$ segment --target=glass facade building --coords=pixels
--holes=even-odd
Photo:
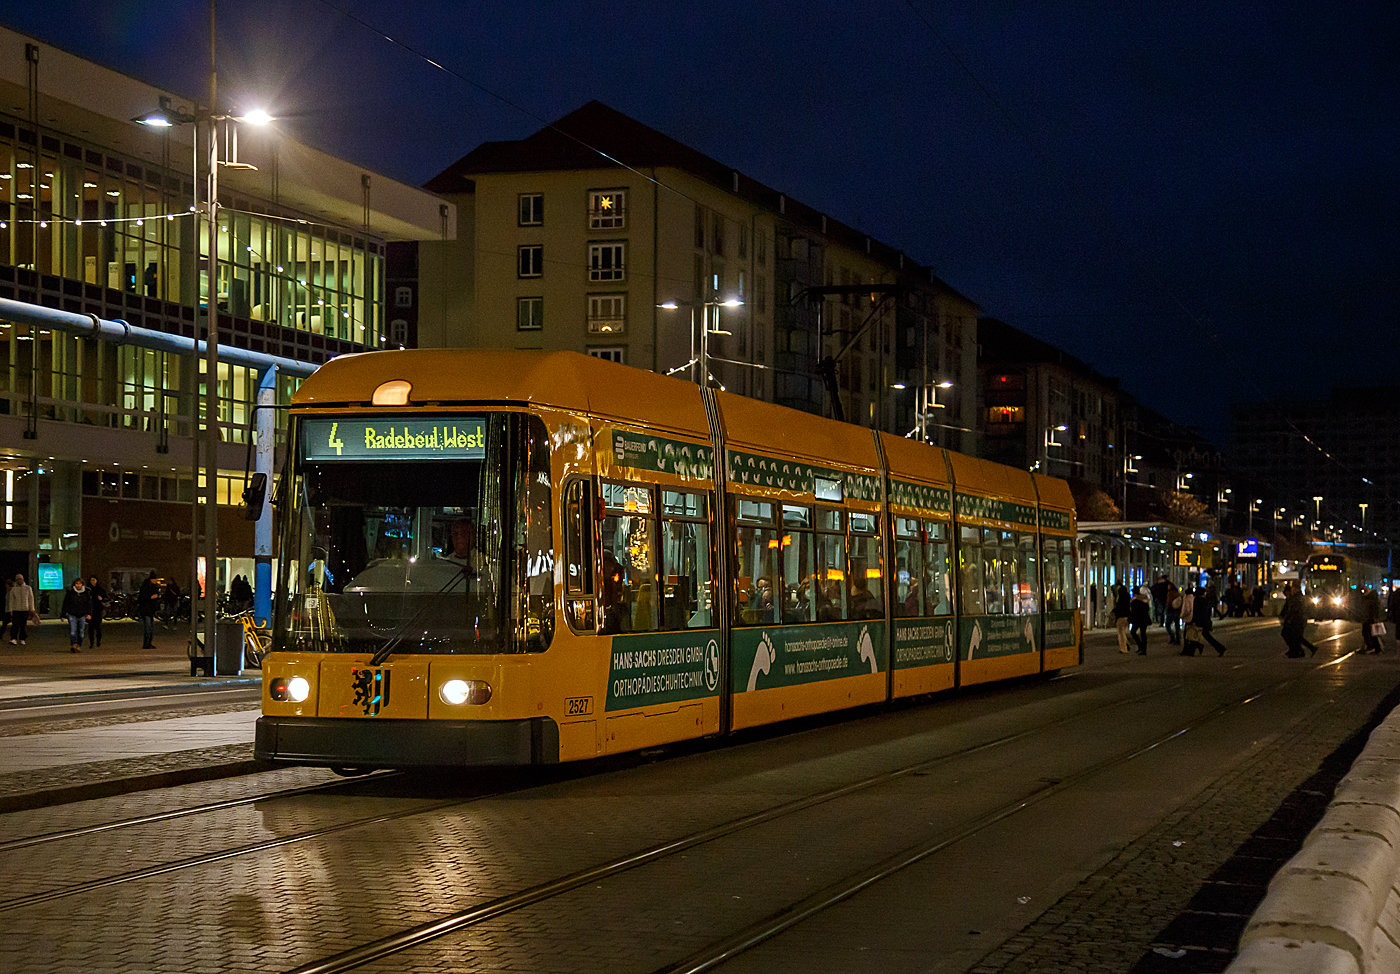
[[[146,85],[0,28],[0,114],[0,296],[191,338],[202,338],[212,290],[220,343],[316,364],[336,355],[382,347],[385,336],[384,258],[388,239],[441,238],[440,200],[271,133],[254,153],[257,163],[220,173],[215,282],[209,282],[209,222],[195,209],[204,192],[203,156],[195,179],[191,125],[160,131],[135,124],[134,117],[172,98]],[[133,575],[153,569],[185,585],[193,574],[191,501],[204,473],[196,469],[191,434],[207,380],[203,356],[172,354],[0,320],[0,575],[22,571],[33,583],[38,562],[62,562],[65,580],[82,571],[123,587]],[[259,382],[257,370],[220,362],[217,374],[219,449],[220,556],[236,574],[253,540],[231,506],[238,501]],[[277,401],[287,404],[298,380],[278,376]],[[37,64],[37,93],[22,82],[26,65]],[[28,100],[44,106],[33,118],[16,109]],[[370,205],[370,181],[388,201]]]

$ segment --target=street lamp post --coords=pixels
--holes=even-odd
[[[1315,525],[1320,529],[1320,504],[1323,498],[1322,495],[1314,495],[1312,498],[1315,504]]]
[[[172,111],[168,98],[161,98],[160,109],[134,120],[151,127],[166,128],[180,124],[195,124],[192,182],[198,188],[199,120],[207,119],[206,189],[207,263],[203,450],[204,500],[204,573],[202,597],[198,608],[192,592],[191,605],[191,646],[198,644],[200,607],[204,613],[204,643],[208,656],[215,653],[218,528],[218,450],[221,439],[219,428],[218,347],[218,205],[219,122],[228,126],[241,121],[261,126],[274,119],[260,108],[240,116],[217,114],[216,23],[214,0],[209,1],[209,86],[207,115]],[[193,502],[196,512],[199,503],[200,445],[198,371],[197,354],[191,368]],[[196,586],[199,580],[198,514],[192,518],[193,571]],[[193,208],[198,213],[198,192],[196,188]],[[244,168],[253,168],[231,159],[229,163]],[[193,239],[200,239],[197,229]]]
[[[1366,513],[1369,503],[1365,502],[1358,503],[1361,513],[1361,530],[1363,543],[1364,543],[1365,533],[1365,527]]]
[[[720,323],[720,308],[742,306],[744,301],[734,298],[724,300],[696,302],[677,300],[667,301],[656,306],[661,309],[674,310],[680,307],[688,307],[690,311],[691,359],[683,365],[671,370],[666,374],[671,375],[688,368],[695,380],[695,366],[700,366],[699,385],[708,386],[712,378],[708,369],[711,358],[708,347],[709,334],[724,335],[731,334],[718,327]],[[702,324],[697,355],[694,311],[698,305],[702,310]],[[726,363],[757,368],[767,368],[759,364],[721,358],[717,358]],[[710,308],[714,308],[714,328],[710,324]]]

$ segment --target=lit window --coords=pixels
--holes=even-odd
[[[626,211],[626,189],[622,189],[589,191],[589,229],[621,229],[625,227]]]
[[[609,347],[605,348],[588,348],[588,354],[592,356],[621,364],[624,362],[624,349],[620,347]]]
[[[624,331],[625,321],[625,295],[588,295],[588,328],[591,333],[618,333]]]

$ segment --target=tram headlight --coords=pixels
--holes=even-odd
[[[454,706],[466,704],[478,705],[486,703],[492,695],[492,687],[484,681],[474,680],[451,679],[444,682],[440,688],[439,695],[444,703]]]
[[[1322,599],[1318,596],[1314,596],[1311,600],[1314,605],[1319,605]]]
[[[299,675],[290,677],[280,677],[273,680],[269,687],[269,694],[273,700],[282,701],[303,702],[309,697],[310,689],[309,681]]]
[[[1343,596],[1338,595],[1332,597],[1332,603],[1337,606],[1341,606],[1343,604],[1344,600]]]

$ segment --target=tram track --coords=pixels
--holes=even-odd
[[[1175,680],[1146,692],[1104,702],[1047,720],[1037,721],[1036,725],[788,802],[633,853],[404,930],[302,968],[295,972],[351,970],[485,921],[505,915],[710,842],[907,776],[923,774],[941,765],[1046,733],[1048,729],[1086,720],[1105,711],[1138,705],[1155,697],[1178,692],[1182,682]],[[369,816],[112,875],[0,902],[0,910],[6,912],[255,854],[348,831],[440,812],[517,790],[507,789]],[[365,779],[348,782],[330,782],[233,799],[16,840],[0,845],[0,854],[68,839],[121,834],[121,830],[276,799],[288,799],[363,785]],[[1215,717],[1304,677],[1301,672],[1227,704],[1145,747],[1110,761],[1105,767],[1124,762]],[[978,827],[982,829],[1063,790],[1064,782],[1020,796]],[[933,840],[935,848],[908,850],[898,857],[907,865],[978,832],[969,825],[963,831]],[[867,877],[844,895],[834,886],[823,899],[829,906],[896,871],[891,860],[872,878]],[[806,897],[773,915],[771,926],[785,928],[792,924],[782,920],[795,910],[807,916],[815,912]],[[1341,662],[1351,653],[1306,668],[1309,672]],[[754,944],[782,932],[777,928]]]
[[[454,912],[289,970],[284,974],[336,974],[359,969],[491,920],[502,918],[592,884],[596,885],[677,854],[909,776],[923,774],[944,764],[1039,734],[1050,727],[1081,720],[1117,706],[1137,703],[1176,690],[1174,685],[1043,723],[1032,728],[775,806]],[[1355,654],[1349,652],[1223,704],[1148,741],[1024,793],[955,828],[943,831],[779,908],[746,927],[657,970],[653,974],[697,974],[721,965],[735,956],[772,939],[798,923],[935,854],[971,838],[1091,778],[1127,764],[1238,709],[1300,681],[1312,672],[1339,664]]]
[[[182,808],[46,833],[0,842],[0,854],[53,842],[85,838],[124,828],[132,828],[204,814],[209,814],[261,802],[352,788],[367,781],[381,781],[402,772],[389,771],[353,780],[334,781],[233,798]]]
[[[951,751],[925,761],[872,776],[727,822],[671,843],[666,843],[545,885],[544,892],[535,888],[504,898],[510,901],[507,909],[517,909],[584,884],[742,830],[911,775],[923,773],[945,764],[1042,734],[1049,729],[1116,708],[1135,705],[1175,690],[1173,685],[1105,703],[984,742]],[[519,790],[507,789],[463,798],[449,799],[395,812],[362,817],[271,839],[216,851],[0,901],[0,914],[36,905],[319,839],[357,828],[368,827],[466,805]],[[351,787],[367,780],[363,778],[345,782],[332,782],[234,799],[12,841],[0,845],[0,855],[56,841],[86,838],[128,827],[150,824],[262,802],[274,798],[290,798]],[[503,911],[495,909],[485,916],[475,916],[467,922],[478,922]],[[450,929],[462,924],[454,921]]]
[[[848,796],[933,770],[940,765],[1043,733],[1046,729],[1098,715],[1109,708],[1138,703],[1177,690],[1176,685],[1107,704],[968,747],[774,806],[585,869],[496,898],[288,970],[285,974],[338,974],[372,964],[484,922],[503,917],[686,851]],[[1302,672],[1232,701],[1147,742],[1010,800],[971,822],[931,838],[769,914],[758,922],[680,961],[658,969],[657,974],[707,970],[831,906],[945,848],[967,839],[1096,775],[1134,760],[1171,741],[1305,677]],[[1320,669],[1343,661],[1349,654],[1309,669]]]

